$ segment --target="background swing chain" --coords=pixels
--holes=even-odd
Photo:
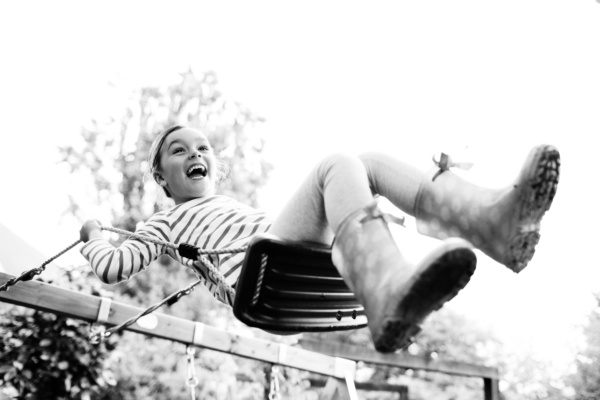
[[[78,240],[73,243],[57,254],[49,259],[42,263],[39,267],[28,270],[24,272],[19,276],[11,279],[6,282],[0,286],[0,292],[7,291],[9,287],[14,285],[20,281],[27,281],[32,279],[35,275],[39,275],[42,271],[43,272],[47,265],[77,245],[82,241]]]
[[[279,367],[275,365],[272,365],[271,371],[270,386],[270,390],[268,396],[269,400],[281,400],[281,395],[279,381],[280,377],[282,377],[280,374]]]
[[[186,351],[187,355],[188,371],[188,375],[186,381],[186,385],[190,388],[191,392],[191,396],[192,400],[195,400],[196,396],[195,395],[195,387],[199,385],[199,380],[196,374],[195,368],[194,357],[196,351],[195,347],[187,346]]]

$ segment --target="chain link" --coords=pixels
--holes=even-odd
[[[280,400],[281,398],[280,388],[279,381],[280,377],[283,378],[280,373],[278,366],[273,365],[271,369],[271,373],[270,390],[268,396],[269,400]]]
[[[39,267],[28,270],[24,272],[19,276],[8,280],[2,285],[0,285],[0,291],[8,291],[9,287],[14,285],[21,281],[27,281],[33,279],[37,275],[41,274],[45,269],[47,265],[71,249],[77,245],[81,242],[81,240],[77,240],[54,256],[48,259],[42,263]]]
[[[192,400],[196,400],[195,389],[199,384],[199,380],[196,374],[194,358],[196,351],[195,347],[189,346],[186,349],[187,356],[188,370],[188,375],[186,381],[186,385],[190,388]]]

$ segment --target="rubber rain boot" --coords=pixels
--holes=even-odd
[[[456,238],[443,241],[441,245],[429,254],[417,265],[412,265],[403,257],[396,244],[388,227],[388,218],[375,204],[353,214],[344,221],[338,230],[332,249],[333,262],[348,285],[364,307],[375,348],[381,352],[391,352],[408,346],[411,342],[411,338],[421,330],[419,326],[425,318],[455,296],[468,282],[476,267],[476,257],[469,242]]]
[[[425,179],[421,184],[415,205],[415,213],[418,231],[424,235],[441,239],[449,237],[459,237],[471,242],[474,246],[493,259],[517,273],[524,269],[532,258],[540,238],[540,222],[545,213],[550,207],[557,189],[560,167],[560,155],[555,147],[548,145],[540,145],[531,150],[514,184],[502,189],[487,189],[470,183],[448,170],[437,171],[433,177]]]

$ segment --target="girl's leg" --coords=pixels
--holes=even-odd
[[[333,155],[323,160],[309,175],[281,212],[271,228],[272,233],[285,239],[310,241],[330,244],[341,223],[352,213],[363,208],[373,201],[373,193],[384,196],[405,213],[415,216],[415,200],[420,186],[426,174],[418,168],[393,157],[380,153],[368,153],[357,157],[341,154]]]
[[[373,152],[362,154],[360,157],[365,166],[370,184],[374,193],[379,194],[384,197],[401,210],[409,215],[414,216],[416,199],[421,184],[426,177],[425,172],[413,166],[387,154]]]
[[[386,220],[376,207],[372,206],[373,197],[365,165],[359,158],[339,155],[326,158],[313,170],[274,222],[270,232],[285,239],[318,242],[330,244],[336,234],[332,250],[332,261],[350,288],[364,307],[375,348],[384,352],[390,352],[409,344],[411,337],[419,331],[419,324],[432,312],[456,295],[467,283],[475,267],[476,259],[468,243],[460,240],[448,240],[429,254],[416,266],[408,264],[400,252],[387,226]],[[409,187],[412,176],[408,170],[405,175]],[[376,180],[374,187],[388,185]],[[414,195],[410,194],[404,201],[408,203]]]
[[[491,258],[517,272],[525,268],[533,256],[540,237],[540,224],[545,213],[551,206],[558,184],[560,168],[560,156],[557,149],[549,145],[538,145],[531,150],[516,180],[505,188],[489,189],[472,184],[450,171],[439,172],[434,170],[425,174],[395,158],[379,154],[367,154],[361,157],[375,192],[387,198],[400,209],[416,218],[418,231],[427,236],[443,239],[450,237],[459,237],[467,240]]]
[[[340,154],[327,157],[312,170],[308,176],[282,210],[270,229],[270,233],[289,240],[308,241],[330,244],[341,223],[352,213],[367,206],[373,199],[364,165],[359,158],[345,155]]]

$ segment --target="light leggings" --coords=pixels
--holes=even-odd
[[[284,239],[331,244],[335,233],[341,224],[349,215],[371,203],[375,194],[383,196],[405,213],[414,216],[415,199],[421,182],[425,175],[424,172],[408,164],[388,155],[380,153],[368,153],[360,156],[353,156],[342,154],[331,155],[323,160],[313,169],[276,218],[269,232]]]

